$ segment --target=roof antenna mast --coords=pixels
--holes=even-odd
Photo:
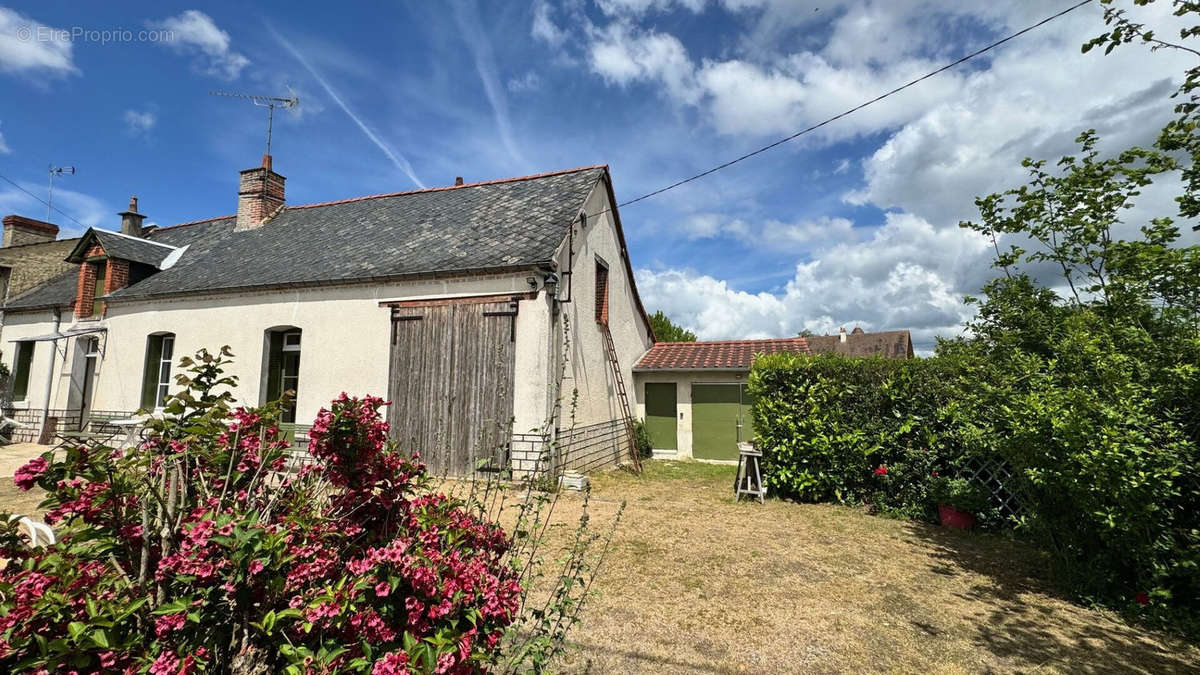
[[[55,176],[73,175],[77,172],[73,166],[61,167],[57,167],[52,164],[49,167],[49,182],[48,195],[46,203],[47,207],[47,215],[46,222],[52,222],[52,208],[53,186]]]
[[[276,106],[281,106],[286,109],[292,110],[299,105],[299,97],[289,88],[290,97],[283,97],[216,91],[210,91],[210,95],[236,98],[247,99],[257,106],[268,108],[268,124],[266,136],[266,154],[271,155],[271,147],[273,124],[273,114]]]

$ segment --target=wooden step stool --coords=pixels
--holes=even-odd
[[[760,503],[764,502],[766,489],[762,482],[760,462],[762,454],[752,443],[744,442],[738,442],[739,456],[738,468],[735,478],[735,486],[736,501],[740,501],[743,495],[757,498]]]

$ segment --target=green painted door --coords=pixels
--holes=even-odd
[[[677,450],[677,407],[676,383],[645,383],[645,393],[646,426],[654,449],[667,450]]]
[[[751,440],[754,434],[750,411],[750,398],[743,383],[724,384],[692,384],[692,403],[693,457],[701,459],[734,460],[738,458],[737,442]]]

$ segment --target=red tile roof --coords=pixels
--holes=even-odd
[[[701,370],[724,369],[749,370],[756,354],[772,354],[786,351],[807,354],[811,352],[804,337],[795,338],[693,342],[657,342],[635,366],[634,370]]]

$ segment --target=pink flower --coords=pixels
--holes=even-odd
[[[379,582],[374,588],[375,592],[378,597],[387,597],[390,592],[390,585],[386,582]]]
[[[157,637],[161,639],[165,637],[170,633],[182,628],[186,621],[186,612],[178,612],[180,613],[162,615],[157,618],[155,624],[155,632]]]
[[[250,563],[248,570],[251,575],[255,575],[262,571],[265,567],[264,563],[260,560],[255,560]]]
[[[150,675],[175,675],[179,668],[179,660],[173,650],[168,650],[161,653],[152,664],[149,670]]]
[[[14,482],[22,491],[27,491],[33,487],[37,481],[45,472],[48,467],[48,463],[46,459],[42,457],[38,457],[31,460],[17,470],[14,475]]]
[[[381,659],[374,664],[372,671],[372,675],[394,675],[408,673],[407,664],[409,660],[408,654],[402,651],[388,653]]]
[[[874,476],[883,476],[888,474],[888,469],[884,464],[874,470]]]

